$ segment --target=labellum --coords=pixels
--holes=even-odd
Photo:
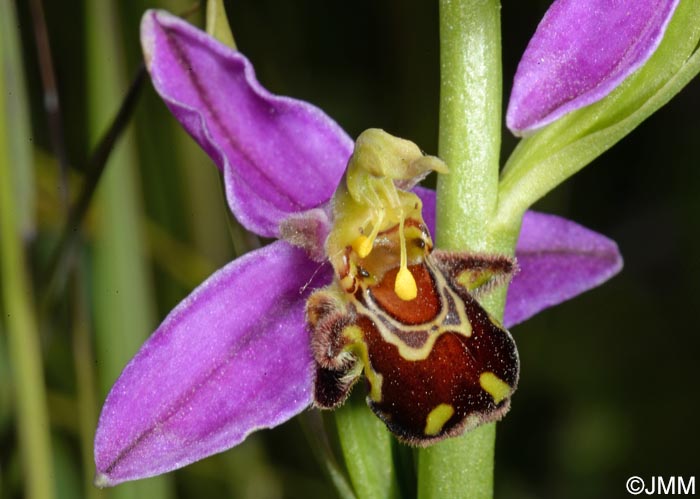
[[[312,294],[307,303],[306,314],[312,333],[312,346],[316,363],[315,406],[332,409],[342,404],[363,372],[368,384],[367,404],[400,440],[413,445],[424,446],[461,433],[483,423],[500,419],[507,411],[518,380],[519,364],[516,346],[510,334],[478,304],[475,296],[509,280],[516,270],[515,260],[506,256],[434,251],[431,236],[423,220],[421,200],[409,190],[431,171],[448,172],[441,159],[423,155],[414,143],[393,137],[378,129],[369,129],[359,136],[344,178],[333,197],[333,227],[326,242],[326,253],[336,273],[332,284]]]

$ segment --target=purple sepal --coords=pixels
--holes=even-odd
[[[509,327],[524,321],[544,309],[561,303],[603,283],[621,270],[623,262],[616,243],[608,238],[577,224],[557,216],[529,211],[524,216],[520,235],[516,248],[516,257],[521,270],[514,278],[509,288],[505,307],[504,324]]]
[[[319,270],[319,264],[309,260],[303,251],[279,241],[241,257],[215,273],[174,309],[126,367],[109,394],[102,410],[95,439],[96,483],[103,486],[155,475],[180,467],[236,445],[254,430],[277,426],[305,409],[312,400],[313,361],[304,316],[305,300],[313,290],[330,283],[331,275],[328,265]]]
[[[618,86],[624,79],[644,64],[657,48],[679,0],[557,0],[551,6],[540,23],[519,64],[515,77],[506,117],[507,127],[517,135],[525,135],[550,123],[566,114],[602,99]]]
[[[412,190],[421,200],[423,203],[423,218],[431,234],[434,235],[436,227],[436,195],[435,191],[420,186],[416,186]]]
[[[335,122],[319,109],[305,102],[271,94],[258,83],[251,64],[242,54],[223,45],[210,36],[167,12],[150,10],[145,13],[141,26],[141,37],[145,60],[155,88],[175,116],[223,172],[227,198],[231,210],[246,228],[262,236],[278,237],[278,223],[291,214],[316,207],[330,199],[341,178],[353,148],[353,142]]]

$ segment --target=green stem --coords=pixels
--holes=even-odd
[[[450,439],[420,451],[419,459],[418,498],[491,498],[493,493],[494,446],[496,433],[496,423],[491,423],[479,427],[458,438]]]
[[[497,205],[501,120],[501,94],[500,3],[496,0],[440,0],[440,17],[441,80],[439,154],[448,164],[451,173],[438,180],[438,222],[437,247],[487,252],[510,252],[513,248],[504,248],[504,243],[491,236],[489,224]],[[457,438],[450,439],[418,452],[418,496],[423,499],[447,497],[490,498],[493,492],[493,462],[496,424],[487,424]],[[500,295],[485,306],[493,313],[502,313],[505,294]]]
[[[488,223],[496,207],[497,200],[501,121],[501,94],[500,3],[496,0],[440,0],[440,37],[441,65],[439,155],[448,165],[450,173],[438,179],[438,247],[483,251],[491,249],[487,234]]]
[[[22,205],[14,189],[18,170],[32,168],[32,164],[19,162],[12,152],[10,134],[18,133],[9,122],[14,117],[7,114],[8,104],[5,97],[13,95],[13,87],[5,75],[0,75],[0,263],[2,305],[12,375],[14,379],[16,418],[23,468],[26,497],[33,499],[53,498],[54,492],[49,423],[43,374],[41,349],[30,281],[21,233]],[[17,26],[12,3],[4,2],[0,8],[0,14],[5,28]],[[17,34],[13,29],[0,34],[0,61],[5,62],[7,53],[11,48],[7,38]],[[28,137],[14,137],[26,141]]]

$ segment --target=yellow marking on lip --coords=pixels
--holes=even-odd
[[[424,434],[430,436],[437,435],[443,428],[445,424],[453,415],[455,411],[453,406],[449,404],[443,403],[433,409],[428,415],[426,419],[426,425],[424,430]]]
[[[382,398],[382,394],[383,376],[372,368],[369,357],[368,347],[364,339],[364,334],[361,328],[355,325],[349,325],[343,331],[343,336],[352,342],[343,349],[352,353],[361,360],[365,375],[370,385],[370,391],[369,395],[371,400],[377,403],[381,402]]]
[[[483,275],[479,276],[476,272],[468,270],[464,270],[458,275],[456,279],[457,283],[461,285],[468,291],[472,291],[482,286],[488,282],[491,277],[488,273],[484,273]]]
[[[481,374],[479,378],[479,383],[484,390],[491,395],[495,403],[498,404],[510,395],[511,391],[511,386],[499,378],[493,373],[488,371]]]

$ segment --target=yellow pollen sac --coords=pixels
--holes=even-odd
[[[417,296],[417,285],[415,280],[409,269],[406,267],[401,267],[398,272],[396,277],[394,291],[399,298],[405,301],[409,301],[415,299]]]
[[[367,257],[370,253],[372,249],[373,245],[373,241],[366,236],[360,235],[353,241],[352,246],[353,250],[358,254],[359,258],[363,258]]]
[[[382,207],[375,216],[374,224],[369,236],[361,235],[356,238],[352,243],[352,247],[359,257],[360,258],[366,258],[371,253],[374,242],[378,234],[385,216],[385,211]]]
[[[499,378],[493,373],[488,371],[481,374],[479,378],[479,383],[484,390],[491,395],[496,405],[509,396],[511,392],[511,387],[505,382]]]
[[[394,289],[397,296],[404,301],[409,301],[415,299],[417,295],[417,285],[413,276],[407,267],[407,257],[405,236],[404,229],[404,218],[402,213],[400,220],[399,228],[400,244],[400,267],[395,280],[395,285]]]

